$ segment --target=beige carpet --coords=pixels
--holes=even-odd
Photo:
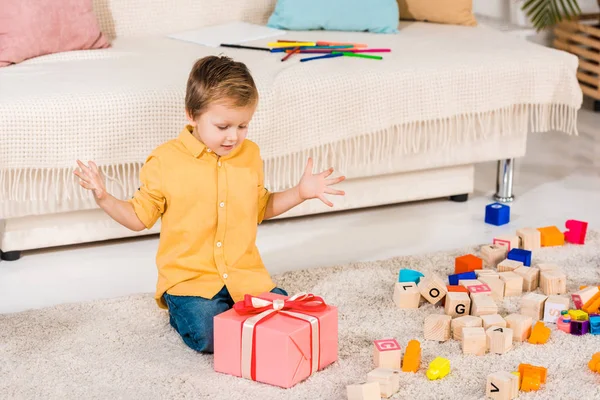
[[[554,330],[547,345],[521,344],[505,355],[462,356],[458,342],[437,343],[423,340],[423,318],[430,313],[443,313],[441,307],[423,306],[417,310],[405,311],[395,308],[391,298],[399,268],[408,267],[424,271],[437,271],[445,276],[452,270],[454,257],[475,250],[467,247],[453,252],[399,258],[385,261],[295,272],[276,277],[278,283],[292,293],[309,289],[339,307],[339,361],[289,391],[213,372],[211,356],[197,354],[186,347],[168,324],[167,314],[157,308],[150,293],[90,303],[63,305],[47,309],[0,316],[0,399],[236,399],[345,399],[345,385],[363,381],[372,367],[372,340],[394,336],[404,348],[410,338],[422,341],[424,365],[438,355],[451,359],[451,374],[443,380],[430,382],[425,376],[423,367],[417,374],[401,374],[401,390],[394,399],[484,399],[486,375],[496,371],[514,371],[521,362],[548,367],[548,382],[539,393],[521,394],[520,399],[600,399],[600,375],[591,373],[586,366],[593,353],[600,351],[600,336],[576,337]],[[600,284],[600,233],[589,232],[587,245],[540,249],[534,253],[534,262],[551,262],[563,265],[568,274],[568,288],[573,291],[579,284]],[[518,311],[518,298],[512,298],[502,304],[501,313]]]

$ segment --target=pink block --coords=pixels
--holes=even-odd
[[[280,313],[256,325],[255,336],[256,381],[286,388],[290,388],[310,376],[311,366],[310,324],[304,321]],[[214,371],[241,377],[241,341],[242,325],[245,320],[252,316],[238,314],[233,308],[214,317]],[[301,312],[318,318],[320,323],[320,350],[319,371],[337,360],[338,354],[338,314],[337,307],[328,305],[324,311],[316,312]],[[258,297],[269,300],[284,299],[287,297],[271,293],[264,293]]]
[[[511,249],[511,243],[509,240],[505,240],[493,238],[493,244],[506,247],[509,252]]]
[[[584,244],[587,230],[588,223],[583,221],[573,220],[567,220],[565,225],[567,229],[564,233],[564,237],[567,242],[575,244]]]
[[[487,284],[483,284],[481,285],[472,285],[467,287],[470,293],[484,293],[491,292],[491,289],[489,285]]]

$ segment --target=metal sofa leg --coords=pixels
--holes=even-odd
[[[15,261],[20,259],[21,255],[21,251],[16,251],[2,252],[0,249],[0,259],[4,261]]]
[[[504,203],[512,202],[514,200],[513,187],[514,159],[507,159],[498,161],[497,174],[496,192],[494,198],[496,201]]]

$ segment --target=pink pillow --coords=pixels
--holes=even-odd
[[[67,51],[106,48],[110,46],[109,42],[100,30],[98,22],[92,8],[92,0],[0,0],[0,67],[20,62],[27,59],[43,55]]]

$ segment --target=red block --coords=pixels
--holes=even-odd
[[[565,225],[567,229],[564,233],[564,237],[567,242],[575,244],[584,244],[587,230],[588,223],[583,221],[573,220],[567,220]]]
[[[468,254],[463,256],[457,257],[455,260],[455,274],[469,272],[479,269],[483,269],[483,263],[482,259],[472,254]]]

